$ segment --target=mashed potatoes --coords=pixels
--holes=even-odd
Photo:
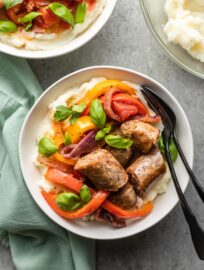
[[[165,10],[168,16],[168,21],[164,28],[164,30],[168,37],[168,40],[183,47],[186,51],[194,57],[204,63],[204,0],[167,0],[165,6]]]
[[[82,33],[94,23],[98,17],[102,12],[105,6],[107,0],[97,0],[94,9],[87,12],[85,20],[82,24],[76,24],[73,29],[71,29],[59,34],[51,33],[53,34],[37,34],[33,32],[26,32],[25,30],[13,33],[5,34],[7,33],[0,33],[0,41],[7,44],[20,48],[23,47],[28,50],[47,50],[62,46],[66,44]]]

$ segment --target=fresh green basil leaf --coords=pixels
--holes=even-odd
[[[45,137],[41,138],[41,139],[38,144],[38,152],[43,155],[47,157],[48,157],[55,153],[58,149],[58,148],[51,140],[46,137]]]
[[[103,129],[106,123],[106,115],[104,111],[103,107],[99,99],[96,99],[91,102],[90,112],[90,116],[91,118],[94,123],[98,128]]]
[[[131,147],[133,143],[134,142],[130,140],[122,137],[118,135],[107,135],[105,138],[106,143],[112,147],[120,149],[127,149]]]
[[[54,119],[57,121],[62,121],[68,118],[72,113],[72,111],[65,106],[61,105],[59,106],[57,106],[56,109],[54,116]]]
[[[65,146],[72,144],[71,143],[71,137],[70,133],[66,131],[64,137],[64,142]]]
[[[26,31],[30,31],[32,27],[32,22],[29,22],[26,27],[25,29]]]
[[[70,125],[74,125],[78,118],[79,118],[80,114],[78,113],[73,113],[69,120],[70,124]]]
[[[107,134],[111,131],[112,127],[110,124],[107,124],[105,128],[103,130],[104,133]]]
[[[75,24],[82,23],[83,23],[85,19],[86,13],[87,8],[86,3],[79,3],[77,6],[75,14]]]
[[[73,27],[74,27],[74,23],[75,24],[73,15],[70,9],[69,9],[65,6],[61,4],[57,3],[53,3],[49,5],[49,7],[55,15],[62,19],[64,21],[68,23]]]
[[[5,4],[6,9],[8,9],[18,4],[23,3],[23,0],[3,0],[4,6]]]
[[[37,17],[41,15],[41,13],[37,12],[31,12],[29,13],[22,18],[19,19],[19,22],[24,23],[31,22]]]
[[[87,203],[91,200],[91,194],[90,190],[87,185],[83,185],[81,189],[80,190],[80,195],[82,202],[86,204]]]
[[[102,139],[105,138],[106,134],[107,134],[111,131],[111,127],[112,128],[110,124],[109,123],[106,127],[101,130],[98,131],[95,137],[96,142],[97,141]]]
[[[82,103],[82,104],[77,105],[73,105],[72,107],[72,111],[74,112],[81,113],[85,110],[86,106],[86,105]]]
[[[9,33],[15,32],[17,31],[17,27],[16,24],[11,21],[5,20],[1,20],[0,23],[0,32]]]
[[[99,130],[95,136],[95,140],[98,141],[104,138],[105,138],[106,135],[104,131],[103,130]]]
[[[178,151],[174,142],[172,138],[170,141],[170,143],[169,148],[172,160],[174,163],[177,159],[178,155]]]
[[[170,140],[169,149],[172,161],[175,162],[177,159],[178,155],[178,151],[174,142],[172,138]],[[166,159],[165,153],[165,149],[164,145],[163,138],[161,135],[158,142],[158,146],[164,158]]]
[[[59,207],[60,208],[65,211],[71,211],[75,210],[81,206],[81,201],[79,196],[74,193],[70,192],[65,192],[58,195],[57,195],[56,199],[56,203]]]

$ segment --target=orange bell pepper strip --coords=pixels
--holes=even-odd
[[[104,94],[104,93],[112,87],[115,87],[120,89],[130,94],[134,94],[135,92],[135,90],[133,88],[126,84],[121,81],[117,80],[107,80],[100,82],[94,86],[91,90],[88,91],[84,98],[83,98],[78,102],[79,104],[82,103],[86,104],[88,106],[91,102],[92,100],[97,98]]]
[[[91,120],[90,116],[82,116],[77,119],[74,125],[68,125],[66,129],[66,131],[70,134],[71,140],[71,141],[73,144],[78,143],[78,142],[85,132],[95,129],[96,127],[92,120]]]
[[[109,212],[113,214],[122,218],[128,218],[143,217],[147,215],[152,211],[153,207],[153,203],[151,202],[146,203],[145,205],[140,208],[132,210],[125,210],[116,205],[111,202],[107,200],[102,204],[102,208],[106,209]]]
[[[48,193],[43,190],[41,192],[44,198],[48,204],[56,213],[65,218],[68,219],[82,218],[84,216],[91,214],[99,208],[100,206],[105,200],[109,194],[108,192],[102,191],[95,192],[92,198],[88,203],[78,210],[74,212],[62,211],[64,210],[60,209],[56,203],[56,200],[57,194],[53,193]]]
[[[55,144],[55,145],[59,146],[64,143],[64,135],[62,130],[62,126],[61,122],[54,122],[52,125],[54,132],[53,141]]]
[[[67,173],[63,173],[63,172],[53,168],[48,168],[44,176],[47,180],[55,183],[58,184],[62,185],[78,193],[80,192],[80,190],[84,184],[80,181],[72,176],[72,175]]]
[[[74,166],[76,162],[76,160],[65,158],[58,152],[57,152],[53,154],[54,158],[59,161],[65,164],[72,166]]]

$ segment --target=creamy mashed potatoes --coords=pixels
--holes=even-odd
[[[204,63],[204,0],[167,0],[165,6],[165,10],[168,16],[168,21],[164,28],[164,30],[168,37],[169,41],[182,46],[190,55]]]
[[[78,101],[91,89],[98,83],[108,79],[104,77],[97,77],[92,79],[88,82],[84,83],[80,86],[75,86],[67,90],[54,101],[50,104],[48,108],[48,112],[41,125],[38,131],[37,142],[44,136],[48,133],[53,135],[52,122],[53,118],[56,107],[62,105],[66,106],[68,102],[70,106],[71,106]],[[158,195],[166,192],[167,190],[169,181],[171,178],[167,165],[167,169],[166,173],[152,184],[149,189],[146,196],[145,201],[154,200]],[[38,185],[42,188],[47,192],[58,190],[60,187],[55,184],[47,181],[44,177],[39,181]],[[137,94],[143,102],[148,106],[144,98],[139,90],[140,86],[136,84],[125,81],[125,83],[138,90]],[[43,165],[35,161],[35,165],[38,166],[43,176],[46,171],[46,167]],[[164,129],[163,128],[163,124],[159,125],[160,130]],[[153,111],[149,110],[151,115],[155,114]],[[34,160],[36,160],[36,156],[35,158]]]
[[[79,24],[75,24],[74,29],[67,30],[61,33],[57,34],[54,33],[50,34],[37,34],[31,31],[31,32],[22,31],[18,31],[14,33],[0,33],[0,41],[7,44],[20,48],[22,47],[28,50],[47,50],[55,48],[61,46],[65,45],[76,37],[81,34],[85,31],[95,22],[98,17],[102,12],[105,6],[107,0],[97,0],[94,9],[87,11],[84,23]]]

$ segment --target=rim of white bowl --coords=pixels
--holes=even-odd
[[[150,30],[150,31],[154,37],[158,42],[163,49],[171,60],[172,60],[183,69],[188,72],[194,75],[199,78],[204,79],[204,73],[201,73],[194,70],[184,64],[168,49],[165,44],[160,38],[155,29],[155,28],[152,23],[151,19],[149,15],[148,10],[146,7],[145,2],[144,0],[138,0],[140,1],[140,5],[143,13],[144,18],[148,27]]]
[[[193,167],[194,153],[194,146],[192,132],[188,119],[183,109],[179,103],[176,99],[171,93],[168,89],[154,79],[144,74],[127,68],[115,66],[110,66],[105,65],[101,66],[93,66],[84,68],[71,73],[63,77],[54,83],[46,89],[36,101],[30,110],[28,114],[25,119],[20,132],[18,148],[19,150],[19,156],[22,173],[27,187],[31,195],[35,202],[39,207],[49,218],[60,226],[67,230],[68,230],[60,221],[54,220],[51,214],[47,213],[43,207],[38,201],[36,194],[33,192],[32,188],[29,184],[24,175],[22,157],[21,150],[21,146],[23,143],[22,139],[25,127],[35,107],[42,98],[52,89],[58,84],[72,76],[82,73],[88,70],[106,69],[113,70],[122,71],[133,74],[148,80],[159,86],[173,101],[182,113],[182,116],[185,120],[185,122],[189,131],[190,138],[191,142],[189,145],[189,150],[192,154],[189,164],[191,168]],[[149,229],[154,226],[165,218],[174,208],[178,203],[179,201],[178,196],[174,202],[168,212],[164,213],[159,220],[155,221],[146,228],[140,229],[139,231],[130,233],[125,233],[122,235],[113,238],[107,237],[100,237],[100,234],[96,237],[91,236],[83,234],[80,234],[77,230],[73,229],[69,229],[69,231],[86,238],[98,240],[113,240],[125,238],[138,234]],[[183,193],[185,192],[189,183],[189,176],[186,182],[186,184],[182,189]]]
[[[31,59],[45,59],[52,58],[64,55],[72,52],[78,49],[83,46],[96,36],[108,21],[116,5],[117,1],[118,0],[110,0],[112,1],[107,0],[105,8],[95,21],[85,31],[69,42],[66,45],[60,46],[56,48],[48,50],[39,50],[35,51],[22,49],[19,49],[7,44],[0,42],[0,52],[10,55],[22,58]]]

